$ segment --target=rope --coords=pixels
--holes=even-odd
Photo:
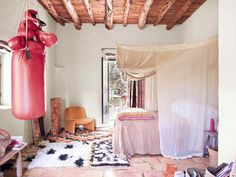
[[[37,0],[34,0],[34,7],[38,13],[38,7],[36,1]],[[41,19],[39,17],[39,13],[37,14],[39,19]]]
[[[26,5],[25,2],[26,1],[24,1],[22,6],[19,20],[18,19],[18,24],[16,30],[16,35],[20,24],[20,22],[22,18],[22,14],[24,13],[25,5]]]
[[[28,42],[28,14],[26,14],[26,52],[28,48],[27,40]],[[25,0],[26,6],[26,10],[25,10],[27,13],[29,6],[29,0]]]

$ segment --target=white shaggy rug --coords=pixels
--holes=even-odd
[[[60,167],[84,167],[89,165],[89,161],[91,150],[91,145],[78,141],[73,141],[67,143],[63,142],[57,143],[49,143],[46,147],[39,151],[35,158],[30,164],[27,169],[37,168],[41,168]]]

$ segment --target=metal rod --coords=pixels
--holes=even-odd
[[[109,61],[114,60],[115,62],[116,54],[115,48],[102,48],[101,51],[103,55],[103,59],[104,58],[103,60],[107,60]],[[106,55],[109,53],[110,54],[115,54],[113,55]]]
[[[115,50],[117,48],[102,48],[101,51],[108,50]]]

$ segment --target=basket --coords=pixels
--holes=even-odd
[[[217,166],[218,164],[218,151],[217,150],[212,148],[208,148],[209,155],[210,165],[213,166]]]

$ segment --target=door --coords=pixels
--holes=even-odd
[[[117,112],[120,108],[123,108],[127,106],[127,105],[128,83],[122,79],[122,75],[118,68],[117,69],[116,61],[114,57],[103,57],[102,62],[102,80],[103,78],[102,85],[102,101],[103,99],[102,106],[102,114],[103,119],[101,123],[106,124],[115,120]]]

